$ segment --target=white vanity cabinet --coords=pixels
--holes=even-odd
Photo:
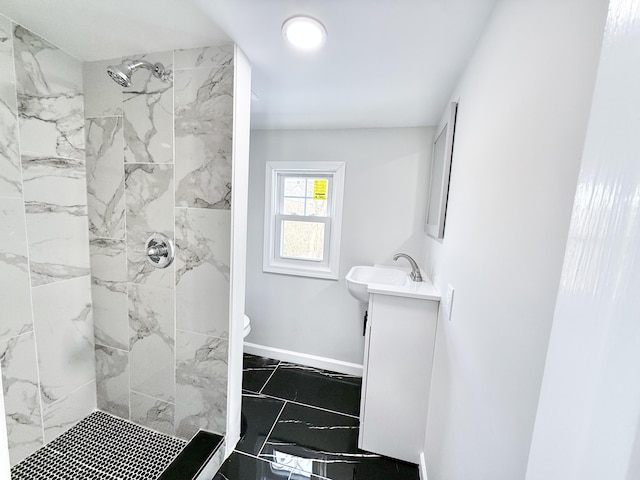
[[[394,294],[376,293],[375,289],[369,288],[368,317],[365,340],[365,351],[360,420],[359,448],[367,451],[419,464],[419,455],[423,449],[439,300],[437,293],[416,298]]]

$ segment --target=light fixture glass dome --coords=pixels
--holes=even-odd
[[[297,16],[291,18],[284,22],[282,29],[283,35],[293,46],[303,50],[313,50],[318,48],[324,44],[326,39],[326,29],[321,23],[313,18],[304,16]]]

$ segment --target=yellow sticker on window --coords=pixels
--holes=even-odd
[[[314,196],[314,200],[327,200],[327,196],[328,180],[325,179],[321,180],[314,180],[313,191]]]

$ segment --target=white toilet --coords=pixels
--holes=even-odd
[[[244,317],[243,334],[243,338],[246,338],[250,332],[251,330],[250,319],[245,313]]]

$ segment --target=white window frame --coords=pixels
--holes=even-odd
[[[263,267],[263,272],[309,277],[338,280],[344,182],[345,162],[268,162],[266,166],[265,187],[265,209]],[[296,175],[325,177],[329,178],[328,217],[314,217],[312,221],[303,216],[293,216],[280,214],[283,195],[280,195],[283,177]],[[283,219],[293,219],[297,221],[311,221],[315,223],[325,223],[325,261],[297,259],[282,257],[279,250],[282,232],[280,227]]]

